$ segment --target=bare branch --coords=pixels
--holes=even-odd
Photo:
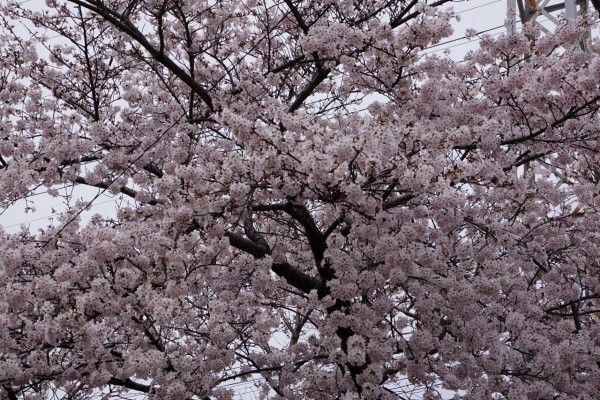
[[[95,187],[102,189],[107,189],[110,187],[110,183],[102,182],[97,183],[93,184],[88,182],[84,177],[79,176],[75,180],[76,183],[82,184]],[[138,196],[138,192],[126,186],[121,186],[119,189],[120,192],[134,199]],[[166,201],[159,199],[153,199],[145,204],[153,205],[160,204],[164,204]]]
[[[117,13],[116,11],[108,9],[102,2],[97,1],[73,0],[69,1],[96,13],[132,38],[144,48],[152,57],[155,60],[164,66],[182,81],[186,84],[201,98],[211,111],[214,111],[212,99],[205,89],[163,52],[153,46],[130,20],[126,15]]]
[[[412,19],[416,18],[420,13],[416,11],[411,13],[407,15],[407,14],[416,4],[419,0],[412,0],[410,4],[395,18],[390,22],[391,27],[396,28]],[[444,4],[453,1],[451,0],[439,0],[439,1],[432,3],[427,6],[431,7],[437,7]]]

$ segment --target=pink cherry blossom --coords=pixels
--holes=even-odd
[[[0,395],[11,400],[65,395],[80,398],[135,396],[164,399],[230,399],[252,390],[260,398],[321,399],[406,399],[412,389],[423,398],[510,399],[570,398],[593,399],[600,390],[600,167],[600,43],[585,36],[596,20],[590,14],[562,24],[549,35],[530,24],[520,32],[492,36],[466,32],[480,44],[461,61],[423,51],[450,35],[457,15],[442,2],[342,1],[51,0],[31,11],[32,2],[7,1],[0,5],[0,198],[4,213],[19,216],[50,200],[57,203],[52,222],[41,229],[0,229]],[[113,216],[86,213],[105,195],[114,196],[116,212]],[[586,52],[579,47],[581,39],[589,41]]]

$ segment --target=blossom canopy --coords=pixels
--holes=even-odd
[[[36,10],[26,1],[6,0],[0,6],[0,202],[6,213],[18,212],[45,198],[64,205],[44,229],[0,230],[0,397],[14,399],[123,397],[197,400],[239,398],[243,388],[253,388],[259,398],[314,399],[393,399],[454,397],[469,399],[593,399],[600,391],[600,44],[585,35],[598,17],[591,13],[561,23],[555,32],[543,36],[535,25],[525,25],[522,32],[480,37],[479,47],[458,60],[424,50],[450,36],[455,17],[448,1],[340,0],[48,0]],[[115,196],[116,215],[83,217],[102,195]]]

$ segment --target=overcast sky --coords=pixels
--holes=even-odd
[[[506,13],[506,0],[471,0],[452,4],[455,10],[460,13],[461,21],[456,24],[455,32],[453,36],[445,40],[439,45],[431,48],[428,52],[443,54],[443,50],[450,51],[449,56],[456,59],[461,58],[469,50],[477,46],[477,40],[468,41],[459,38],[464,36],[466,28],[475,28],[478,32],[503,25]],[[24,201],[19,202],[3,212],[0,216],[0,225],[9,233],[17,233],[23,224],[34,231],[47,226],[54,210],[61,210],[65,207],[63,199],[53,198],[43,193],[30,198],[29,205],[35,207],[35,212],[25,212],[26,205]],[[96,213],[104,215],[115,215],[116,200],[112,200],[112,196],[105,194],[95,200],[92,209],[83,215],[86,220]],[[91,200],[99,191],[89,188],[76,188],[72,193],[72,201],[80,199]],[[499,34],[505,31],[504,27],[500,27],[489,32],[489,34]]]
[[[479,32],[485,32],[490,35],[498,35],[506,31],[504,25],[507,13],[507,0],[469,0],[451,3],[451,5],[460,16],[461,20],[455,23],[455,29],[454,34],[437,45],[430,48],[425,52],[443,55],[445,51],[450,58],[460,59],[470,50],[478,45],[478,39],[468,40],[464,39],[466,29],[472,28]],[[50,197],[47,195],[41,194],[30,198],[30,205],[35,206],[36,212],[25,213],[26,202],[20,202],[0,215],[0,225],[4,227],[5,231],[13,233],[18,231],[22,223],[34,229],[46,226],[52,214],[52,209],[59,210],[64,207],[61,201]],[[92,210],[86,213],[88,218],[95,213],[100,213],[104,215],[110,214],[114,215],[115,201],[111,200],[112,196],[105,194],[95,200]],[[91,200],[99,191],[88,188],[78,188],[73,193],[73,201],[82,198]],[[537,20],[552,30],[552,25],[544,16],[540,16]],[[558,0],[548,0],[539,3],[557,4],[562,2]]]
[[[454,34],[437,45],[425,51],[434,54],[444,55],[456,59],[462,58],[468,51],[477,47],[478,39],[468,40],[464,38],[466,29],[471,28],[488,35],[498,35],[507,31],[504,25],[507,13],[507,0],[469,0],[450,4],[460,16],[460,21],[455,23]],[[59,198],[52,198],[46,194],[42,193],[30,198],[28,205],[22,200],[0,214],[0,225],[9,233],[17,233],[23,225],[34,231],[47,226],[54,210],[61,210],[65,208],[64,201]],[[83,219],[89,219],[92,215],[97,213],[108,216],[115,215],[116,203],[122,196],[114,197],[105,192],[95,200],[91,209],[83,214]],[[72,201],[82,199],[90,201],[100,192],[96,189],[83,187],[78,187],[72,191]],[[552,25],[544,16],[540,16],[537,20],[552,30]],[[35,207],[35,212],[25,212],[26,205]],[[556,4],[561,2],[557,0],[550,0],[547,4]],[[516,26],[520,27],[520,23]]]

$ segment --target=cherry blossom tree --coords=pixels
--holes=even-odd
[[[419,397],[433,399],[449,393],[469,399],[593,399],[600,391],[600,43],[591,40],[586,53],[578,47],[597,15],[563,22],[553,34],[542,35],[535,26],[524,26],[523,32],[482,37],[479,48],[460,61],[423,51],[451,34],[455,17],[447,1],[385,0],[47,0],[44,5],[8,0],[0,4],[0,200],[6,212],[20,212],[22,201],[41,191],[60,200],[65,188],[88,187],[97,194],[61,209],[56,222],[41,230],[0,231],[0,396],[7,399],[90,398],[228,399],[236,396],[237,382],[257,385],[260,397],[295,399],[409,399],[402,387],[419,388]],[[81,217],[102,193],[121,197],[116,216]]]

